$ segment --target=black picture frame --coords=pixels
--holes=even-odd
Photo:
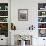
[[[28,9],[18,9],[18,21],[28,21]]]

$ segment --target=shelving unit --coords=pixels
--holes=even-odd
[[[0,35],[5,35],[5,37],[8,37],[8,3],[0,3]]]
[[[39,37],[46,37],[46,3],[38,3],[38,25]],[[44,32],[44,33],[43,34],[43,32]]]

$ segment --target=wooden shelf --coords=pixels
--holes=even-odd
[[[9,11],[7,10],[0,10],[1,11]]]
[[[46,17],[46,15],[42,15],[44,16],[37,16],[40,17]]]
[[[1,17],[9,17],[7,16],[0,16]]]
[[[0,22],[1,23],[9,23],[7,22]]]
[[[37,10],[40,11],[46,11],[46,10]]]
[[[46,23],[46,22],[37,22],[40,23]]]
[[[40,29],[46,29],[46,28],[37,28]]]

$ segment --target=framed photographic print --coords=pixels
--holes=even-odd
[[[28,9],[18,9],[18,21],[28,21]]]

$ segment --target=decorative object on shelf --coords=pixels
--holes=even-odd
[[[0,3],[0,10],[8,10],[8,3]],[[5,8],[5,6],[6,6],[6,7]]]
[[[0,5],[0,9],[1,11],[1,7]]]
[[[28,21],[28,9],[18,9],[18,20],[21,21]]]
[[[38,26],[38,28],[46,28],[46,23],[41,24],[43,23],[39,23]]]
[[[8,6],[5,6],[5,10],[8,10]]]
[[[9,18],[5,17],[0,17],[0,22],[8,22],[7,18],[8,19]]]
[[[0,16],[8,16],[8,11],[0,11]]]
[[[44,10],[44,8],[40,8],[40,10]]]
[[[34,30],[35,27],[32,25],[30,27],[29,25],[29,30]]]
[[[42,15],[45,15],[45,12],[42,12]]]
[[[16,26],[12,23],[11,24],[11,30],[16,30]]]
[[[46,10],[46,3],[38,3],[38,10]]]
[[[46,16],[46,11],[38,11],[38,16]]]
[[[39,37],[46,37],[46,29],[39,29]]]
[[[46,5],[45,8],[46,10]]]
[[[38,17],[38,22],[46,22],[46,17]]]
[[[0,23],[0,29],[3,30],[8,30],[8,23]]]
[[[5,35],[5,37],[8,37],[8,23],[0,23],[0,35]]]
[[[42,20],[42,18],[40,17],[38,17],[38,22],[41,22]]]
[[[46,16],[46,11],[42,11],[42,16]]]

